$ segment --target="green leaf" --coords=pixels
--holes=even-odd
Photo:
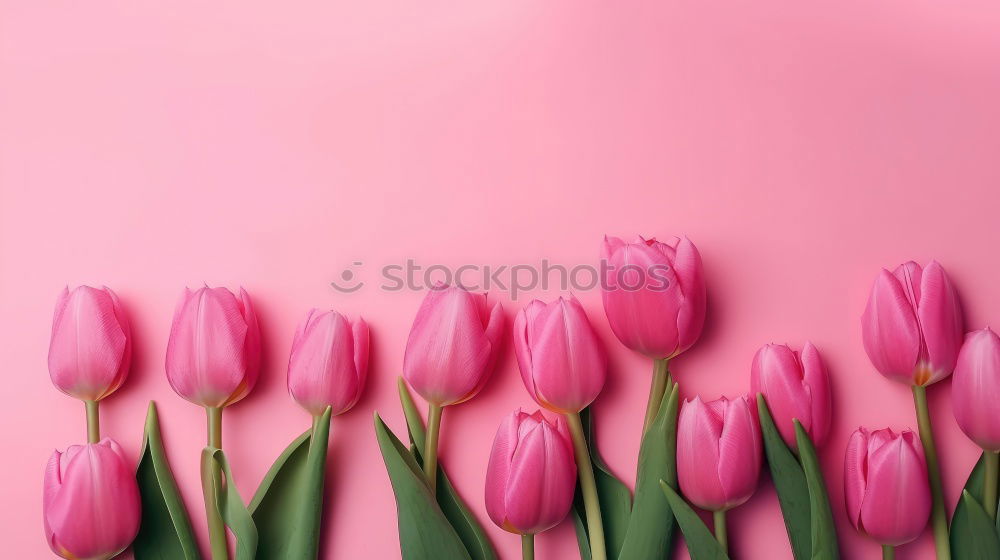
[[[677,492],[664,481],[659,482],[662,491],[665,495],[684,537],[685,542],[692,560],[728,560],[728,555],[712,533],[698,515]]]
[[[963,490],[962,496],[954,514],[951,529],[951,545],[953,557],[962,560],[995,560],[1000,557],[1000,537],[993,519],[989,517],[980,502],[975,499],[968,490]]]
[[[461,498],[448,477],[443,466],[439,464],[437,472],[436,499],[444,514],[459,536],[473,560],[497,560],[497,555],[485,531],[475,516]],[[407,424],[412,453],[421,466],[423,461],[420,455],[426,440],[424,421],[401,377],[398,384],[400,398]]]
[[[225,483],[214,488],[216,504],[226,525],[236,537],[237,545],[236,560],[254,560],[258,543],[258,534],[251,516],[239,494],[229,463],[221,449],[206,447],[203,451],[203,462],[214,461],[225,475]],[[212,481],[219,481],[216,477]]]
[[[472,559],[461,539],[446,517],[432,495],[423,472],[414,457],[375,413],[375,430],[380,449],[393,489],[396,501],[398,526],[401,553],[403,560],[437,560]]]
[[[137,560],[196,560],[201,558],[188,515],[164,451],[160,432],[158,415],[155,403],[150,400],[145,424],[143,445],[136,476],[140,491],[142,510],[140,530],[132,545],[134,555]]]
[[[592,412],[588,406],[580,414],[594,469],[598,498],[601,509],[608,558],[618,558],[627,532],[631,513],[631,496],[628,487],[613,474],[599,454],[593,432]],[[575,518],[575,525],[582,558],[590,558],[585,508],[578,481],[572,512]]]
[[[950,540],[953,557],[957,559],[993,559],[1000,558],[1000,527],[993,524],[982,505],[985,475],[985,451],[968,477],[962,494],[956,506],[951,525]]]
[[[639,454],[635,498],[628,524],[627,532],[620,554],[620,558],[667,558],[671,550],[675,524],[671,509],[660,487],[661,479],[671,486],[676,486],[676,428],[679,393],[679,386],[671,382],[655,418],[643,436]]]
[[[812,555],[810,502],[808,485],[804,471],[793,453],[789,450],[775,425],[763,395],[757,394],[758,413],[767,462],[779,502],[795,560],[809,560]]]
[[[322,519],[322,511],[331,410],[328,408],[315,424],[316,435],[312,437],[311,430],[298,437],[279,457],[265,477],[252,500],[249,508],[260,537],[257,554],[261,560],[281,560],[286,558],[313,559],[318,558]]]
[[[796,441],[809,493],[812,551],[812,558],[816,560],[831,560],[839,558],[839,552],[835,525],[823,476],[813,443],[798,420],[793,420],[796,433]]]

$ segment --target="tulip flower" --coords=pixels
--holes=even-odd
[[[521,535],[525,558],[533,558],[533,535],[552,528],[564,519],[572,506],[576,482],[576,468],[569,434],[564,423],[557,419],[554,425],[545,419],[539,410],[530,415],[518,409],[504,420],[497,431],[490,457],[486,477],[486,509],[492,520],[504,530]]]
[[[613,332],[624,345],[653,359],[654,372],[644,420],[644,432],[653,421],[663,402],[669,384],[668,361],[691,347],[700,336],[706,315],[706,290],[701,257],[691,240],[673,238],[669,244],[639,237],[631,242],[606,236],[602,245],[602,258],[604,266],[604,280],[602,290],[604,308]]]
[[[128,321],[117,296],[108,288],[97,289],[87,286],[80,286],[71,291],[67,288],[59,295],[54,316],[48,358],[51,381],[60,391],[85,402],[88,422],[88,442],[95,443],[100,440],[98,402],[119,388],[128,375],[131,357],[131,335]]]
[[[847,446],[844,475],[845,498],[848,517],[855,528],[883,545],[884,557],[891,558],[893,554],[892,548],[916,539],[926,527],[931,509],[931,497],[927,482],[927,473],[923,453],[914,433],[908,429],[899,434],[887,429],[870,432],[862,427],[852,434]]]
[[[603,527],[590,455],[579,413],[597,397],[605,382],[607,361],[603,347],[592,327],[583,308],[575,298],[561,298],[549,304],[535,300],[519,312],[514,322],[514,347],[521,375],[528,392],[540,405],[566,416],[572,436],[585,506],[592,552],[595,560],[604,560],[605,550]]]
[[[175,311],[166,352],[166,372],[171,387],[182,397],[191,402],[205,407],[208,421],[208,448],[222,449],[221,410],[245,397],[256,384],[260,365],[260,335],[256,317],[248,293],[241,288],[239,298],[225,288],[210,288],[206,286],[195,291],[185,290]],[[205,498],[213,560],[228,558],[225,526],[214,501],[214,489],[221,484],[221,474],[217,462],[203,455],[202,481]]]
[[[310,311],[304,323],[300,325],[294,336],[288,368],[287,382],[289,391],[294,400],[315,417],[321,416],[329,405],[332,409],[332,415],[336,416],[352,408],[359,398],[365,382],[367,372],[369,341],[368,326],[362,318],[352,323],[335,311],[322,312],[314,309]]]
[[[762,442],[754,410],[746,396],[730,401],[724,397],[714,401],[704,402],[698,397],[684,402],[679,415],[677,438],[677,475],[680,488],[685,497],[698,507],[713,512],[717,539],[726,547],[725,512],[746,502],[754,492],[758,481],[762,454]]]
[[[603,346],[593,329],[581,304],[573,297],[566,299],[561,297],[548,305],[536,299],[517,314],[514,324],[514,347],[523,382],[531,396],[543,407],[561,414],[578,413],[590,404],[602,390],[606,378],[607,360]]]
[[[955,365],[962,338],[962,316],[956,292],[943,268],[934,260],[924,268],[911,261],[897,267],[892,273],[883,269],[874,283],[862,320],[862,330],[864,347],[874,366],[886,377],[909,385],[928,386],[950,375]]]
[[[210,288],[206,286],[195,291],[186,288],[175,311],[167,348],[166,369],[169,383],[178,394],[190,402],[209,408],[221,408],[237,402],[246,396],[256,384],[260,365],[260,335],[256,317],[248,293],[241,288],[239,298],[225,288]]]
[[[428,424],[424,467],[431,487],[436,488],[437,448],[443,407],[463,402],[475,396],[486,383],[495,363],[501,341],[504,319],[500,303],[488,306],[486,294],[473,294],[458,286],[439,285],[432,288],[425,297],[415,319],[408,338],[404,356],[403,371],[405,380],[429,403]]]
[[[997,404],[1000,400],[1000,337],[987,327],[967,335],[959,354],[952,381],[952,394],[954,414],[960,427],[969,438],[983,448],[986,470],[984,478],[984,507],[991,516],[995,516],[997,509],[997,481],[1000,476],[1000,427]]]
[[[830,386],[827,373],[818,351],[812,344],[807,342],[800,353],[794,351],[786,345],[768,344],[759,349],[753,360],[751,371],[751,386],[753,394],[763,394],[782,438],[793,449],[797,448],[793,419],[797,418],[814,443],[819,447],[829,433],[831,410]]]
[[[47,542],[56,555],[68,559],[106,560],[112,558],[127,548],[138,533],[140,522],[140,496],[133,470],[127,463],[120,447],[115,441],[106,438],[97,443],[70,446],[63,454],[56,450],[49,460],[44,477],[43,496],[43,521]]]
[[[962,315],[957,295],[944,269],[934,260],[923,268],[911,261],[897,267],[892,273],[883,269],[874,283],[862,320],[862,333],[865,350],[876,369],[890,379],[911,385],[916,409],[920,436],[924,448],[933,499],[932,518],[938,560],[949,560],[951,556],[941,476],[927,403],[926,387],[950,375],[955,365],[963,336]]]

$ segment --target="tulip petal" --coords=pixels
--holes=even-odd
[[[677,468],[679,484],[683,494],[694,504],[704,509],[715,510],[724,507],[726,500],[718,474],[719,454],[718,442],[722,433],[722,421],[697,395],[693,400],[685,402],[680,411],[678,422],[677,445]]]
[[[719,450],[718,475],[725,497],[726,509],[737,506],[747,501],[755,490],[759,477],[762,448],[756,420],[745,397],[728,402],[718,446]]]
[[[920,298],[917,308],[917,312],[922,329],[931,375],[928,380],[917,380],[924,385],[929,385],[947,376],[953,371],[963,337],[962,315],[956,292],[944,270],[936,261],[932,261],[922,272]]]
[[[927,482],[927,472],[922,457],[900,436],[873,451],[868,457],[868,485],[861,512],[862,525],[867,534],[882,544],[895,546],[909,542],[917,538],[926,526],[930,514],[931,500]]]
[[[707,293],[701,256],[694,244],[685,236],[677,245],[676,258],[672,261],[676,280],[679,284],[684,297],[685,304],[679,307],[677,318],[678,346],[677,353],[683,352],[692,346],[699,338],[703,328],[706,312]]]
[[[959,425],[965,434],[985,450],[995,452],[1000,451],[1000,422],[997,422],[997,403],[1000,403],[1000,338],[988,328],[968,334],[958,357],[952,381],[952,395],[954,414]]]
[[[577,300],[560,299],[540,311],[533,326],[528,329],[532,354],[532,378],[539,403],[562,412],[578,412],[587,406],[597,397],[604,385],[607,361],[601,344],[591,326],[584,310]]]
[[[862,317],[862,328],[864,348],[874,366],[884,375],[892,379],[911,384],[914,370],[920,354],[921,344],[921,335],[914,309],[909,298],[914,295],[906,291],[895,276],[884,269],[875,281],[865,310]]]
[[[855,529],[860,530],[861,511],[867,485],[867,476],[868,472],[867,465],[869,432],[862,426],[852,434],[848,442],[845,458],[844,477],[845,500],[848,517]]]
[[[832,402],[830,385],[828,373],[818,351],[809,341],[804,346],[800,357],[802,365],[804,382],[808,392],[811,413],[809,422],[801,421],[818,449],[826,439],[829,433],[832,414]]]

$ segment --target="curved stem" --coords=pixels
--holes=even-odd
[[[915,384],[912,389],[919,429],[919,434],[923,447],[928,469],[928,474],[932,495],[932,509],[931,522],[934,534],[937,560],[947,560],[951,559],[947,514],[944,503],[940,468],[932,428],[926,394],[926,388]]]
[[[99,405],[98,401],[84,400],[86,410],[87,430],[88,443],[98,443],[100,439]]]
[[[997,515],[998,485],[998,478],[1000,478],[1000,453],[987,451],[984,454],[985,466],[984,489],[984,506],[991,519],[995,520]]]
[[[534,534],[526,534],[521,536],[522,546],[522,560],[534,560]]]
[[[647,430],[649,426],[654,420],[657,414],[665,394],[668,378],[668,359],[654,359],[654,369],[649,396],[647,401],[646,410],[643,428],[643,434]]]
[[[205,454],[206,460],[209,464],[202,464],[202,481],[210,540],[212,560],[228,560],[228,545],[225,525],[215,499],[215,488],[222,487],[221,469],[211,455]],[[222,407],[206,407],[207,421],[207,443],[210,448],[222,449]]]
[[[893,546],[887,545],[882,545],[882,556],[883,560],[894,560],[895,556],[895,550]]]
[[[436,495],[436,478],[438,458],[437,453],[442,413],[443,408],[439,405],[433,403],[429,405],[428,418],[428,428],[424,456],[424,468],[430,487],[432,495]]]
[[[579,479],[585,506],[592,560],[606,560],[607,556],[602,518],[593,468],[588,447],[579,413],[570,413],[566,415],[573,442],[578,469]]]
[[[725,513],[725,511],[723,510],[713,512],[714,530],[717,541],[719,542],[724,551],[728,552],[728,536]]]

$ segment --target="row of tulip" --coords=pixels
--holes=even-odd
[[[688,239],[666,242],[606,238],[602,252],[609,272],[602,285],[605,311],[614,334],[626,346],[653,359],[653,368],[634,494],[604,466],[592,438],[593,416],[588,408],[602,390],[608,369],[605,352],[582,306],[574,298],[532,302],[515,315],[512,343],[526,391],[555,418],[516,410],[499,425],[489,462],[485,495],[487,513],[499,527],[521,536],[524,558],[533,558],[533,535],[551,528],[572,512],[583,557],[596,559],[668,557],[677,524],[694,559],[727,556],[725,512],[745,502],[755,490],[763,455],[772,473],[795,558],[837,557],[836,536],[815,449],[826,440],[832,419],[829,379],[817,348],[806,342],[800,353],[780,344],[761,347],[751,363],[750,395],[706,402],[697,396],[679,403],[679,387],[668,371],[669,362],[696,343],[705,320],[706,289],[699,252]],[[1000,339],[988,329],[970,334],[962,345],[962,322],[957,296],[941,266],[909,263],[878,277],[862,320],[865,349],[879,372],[913,386],[922,446],[913,432],[859,429],[850,439],[845,460],[845,497],[851,523],[892,553],[893,547],[918,537],[932,516],[939,558],[950,558],[949,533],[925,395],[925,387],[954,373],[953,390],[957,422],[985,451],[954,514],[951,543],[957,550],[1000,551],[996,525],[982,521],[996,518],[1000,424],[994,417],[1000,391]],[[202,455],[202,478],[213,560],[229,557],[226,526],[237,536],[236,558],[316,558],[329,419],[352,408],[364,388],[368,357],[368,326],[333,312],[311,311],[295,334],[288,369],[288,391],[313,417],[313,425],[281,454],[248,505],[240,499],[221,445],[221,412],[251,392],[259,372],[260,336],[249,295],[208,288],[185,292],[175,312],[166,357],[167,377],[177,394],[207,410],[209,439]],[[54,454],[47,470],[43,505],[46,534],[51,550],[65,558],[111,558],[131,544],[136,557],[198,558],[197,546],[159,441],[155,410],[152,406],[137,477],[127,465],[116,442],[101,438],[97,404],[125,382],[131,354],[131,332],[120,304],[111,290],[82,287],[63,293],[57,304],[49,356],[50,375],[58,389],[86,402],[88,443]],[[437,455],[444,408],[471,400],[487,382],[506,334],[502,307],[456,286],[431,289],[418,311],[406,345],[400,391],[410,445],[403,444],[376,415],[376,434],[396,497],[401,548],[404,558],[497,558],[491,544],[440,466]],[[656,267],[666,271],[667,284],[655,286],[628,274]],[[701,523],[690,504],[714,513],[714,532]],[[428,403],[426,423],[406,388],[415,390]],[[139,502],[170,510],[166,517]]]

